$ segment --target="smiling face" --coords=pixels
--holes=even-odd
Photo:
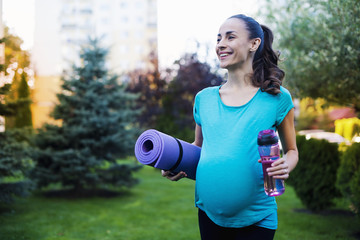
[[[230,70],[236,68],[240,68],[249,63],[252,67],[252,62],[255,52],[258,47],[260,43],[260,39],[249,39],[249,32],[247,31],[245,23],[241,19],[231,18],[225,21],[220,28],[217,39],[216,52],[218,57],[220,61],[220,67]]]

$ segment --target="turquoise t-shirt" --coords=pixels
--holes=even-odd
[[[202,127],[203,143],[196,175],[195,205],[206,213],[213,222],[224,227],[243,227],[255,224],[264,227],[272,229],[277,229],[277,206],[274,197],[267,196],[264,192],[262,167],[258,160],[260,158],[257,146],[257,136],[260,130],[275,129],[294,106],[289,91],[281,87],[281,93],[275,96],[259,90],[249,102],[241,106],[228,106],[223,103],[219,94],[220,86],[205,88],[196,95],[194,107],[194,118],[197,124]]]

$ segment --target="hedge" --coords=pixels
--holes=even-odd
[[[338,172],[337,186],[340,190],[344,197],[348,198],[352,204],[354,209],[356,213],[360,216],[360,143],[354,143],[345,151],[341,157],[341,163]]]
[[[340,192],[337,190],[336,185],[337,170],[340,163],[340,158],[337,144],[329,142],[325,140],[312,139],[306,140],[305,136],[297,136],[297,145],[299,153],[299,161],[297,166],[291,173],[289,178],[286,182],[293,187],[297,195],[304,205],[310,210],[315,212],[327,209],[333,206],[333,201],[335,198],[340,196]]]

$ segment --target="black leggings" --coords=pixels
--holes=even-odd
[[[205,212],[199,209],[198,215],[200,234],[202,240],[272,240],[275,234],[275,230],[265,228],[253,225],[247,227],[241,228],[228,228],[217,225],[211,220],[208,217]]]

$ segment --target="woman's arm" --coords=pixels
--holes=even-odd
[[[279,135],[283,149],[284,154],[283,158],[278,160],[273,163],[272,167],[267,169],[270,176],[274,176],[274,178],[285,179],[289,178],[289,173],[296,167],[298,160],[298,150],[296,144],[296,135],[294,125],[294,109],[291,109],[286,116],[282,122],[278,127]]]
[[[202,147],[203,139],[202,131],[201,126],[200,127],[197,123],[196,125],[195,130],[195,141],[191,144],[198,146],[198,147]]]

